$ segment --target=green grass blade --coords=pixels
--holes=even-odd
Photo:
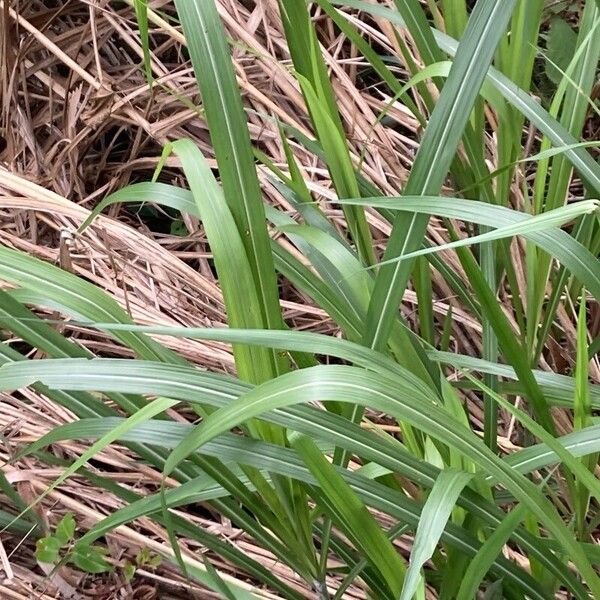
[[[477,4],[457,53],[453,66],[422,140],[404,191],[406,195],[425,195],[438,193],[446,176],[468,120],[470,111],[478,95],[496,46],[504,32],[515,3],[511,0],[501,3],[493,1],[480,0]],[[375,348],[383,347],[389,335],[394,317],[412,270],[412,260],[407,260],[388,267],[383,267],[378,273],[368,314],[365,332],[365,343]],[[403,215],[397,217],[383,259],[389,260],[416,249],[422,244],[428,222],[426,217],[414,214],[410,217]]]
[[[578,46],[584,46],[585,50],[574,66],[573,85],[569,85],[565,95],[561,118],[564,127],[575,137],[581,134],[589,110],[588,99],[591,94],[596,81],[598,61],[600,57],[600,38],[597,34],[588,36],[597,26],[600,15],[600,10],[587,0],[581,19]],[[544,209],[551,209],[564,204],[571,179],[572,166],[566,161],[564,155],[559,155],[552,160],[550,178],[544,200],[537,198],[538,208],[542,201],[545,205]]]
[[[420,577],[420,571],[424,564],[431,558],[462,489],[469,483],[473,475],[465,472],[448,469],[440,472],[424,506],[416,533],[414,543],[412,548],[409,566],[399,600],[411,600],[416,592]]]
[[[457,600],[471,600],[475,598],[480,584],[489,570],[495,559],[500,553],[514,530],[523,519],[527,510],[524,505],[520,505],[510,511],[501,524],[491,535],[485,542],[475,557],[469,564],[464,574],[460,588],[457,595]]]
[[[434,361],[461,369],[469,369],[510,379],[518,379],[513,367],[498,363],[493,363],[474,357],[453,353],[430,350],[427,355]],[[576,385],[574,378],[550,372],[532,370],[533,374],[546,396],[562,400],[564,406],[573,407],[573,398],[575,393]],[[600,407],[600,386],[590,386],[591,403],[594,408]]]
[[[444,17],[444,23],[446,32],[450,35],[458,39],[463,33],[468,21],[467,9],[465,0],[442,0],[442,13]]]
[[[345,202],[362,203],[377,207],[381,206],[389,209],[419,212],[426,214],[433,214],[452,219],[456,219],[496,228],[530,219],[531,216],[502,206],[492,205],[477,201],[454,198],[450,199],[436,196],[405,196],[396,198],[364,198],[345,200]],[[561,262],[594,295],[600,297],[600,261],[585,247],[564,231],[554,230],[550,231],[538,231],[524,236]]]
[[[323,232],[310,226],[294,224],[277,228],[289,236],[292,241],[298,237],[309,244],[319,256],[319,262],[312,260],[313,264],[325,281],[344,298],[360,320],[364,319],[368,305],[372,283],[372,278],[362,267],[356,256],[339,242]]]
[[[297,233],[304,232],[312,238],[318,238],[323,243],[317,243],[316,248],[325,245],[329,248],[335,248],[336,253],[344,257],[343,264],[348,266],[344,272],[337,275],[338,268],[332,267],[331,262],[319,252],[315,253],[311,248],[315,244],[307,244],[299,235],[292,239],[311,261],[325,281],[320,281],[311,271],[277,243],[273,241],[271,245],[277,269],[317,302],[341,327],[349,339],[356,340],[360,338],[360,332],[366,311],[366,298],[362,298],[367,285],[370,293],[371,283],[362,270],[360,262],[348,246],[334,236],[328,241],[321,227],[316,227],[296,229]],[[111,204],[118,202],[155,202],[201,218],[200,213],[190,191],[160,183],[141,183],[128,186],[106,198],[96,208],[80,229],[88,225],[94,217]],[[400,323],[396,323],[390,345],[396,360],[406,367],[421,375],[424,381],[431,382],[432,377],[423,364],[426,359],[419,354],[418,347],[408,336],[406,330]],[[348,300],[353,294],[348,295],[340,286],[348,281],[354,282],[355,278],[365,282],[357,286],[363,289],[358,296],[361,300],[358,306]],[[296,225],[292,218],[268,206],[267,215],[273,224],[278,226],[290,224]],[[356,268],[350,268],[353,263]]]
[[[276,268],[283,275],[306,294],[321,308],[328,314],[341,329],[347,339],[355,341],[359,340],[361,336],[361,322],[357,319],[354,307],[346,305],[343,300],[331,287],[327,285],[308,267],[300,263],[295,257],[278,245],[273,247]]]
[[[587,340],[587,318],[585,290],[582,290],[582,296],[579,309],[577,328],[577,352],[575,372],[574,426],[575,432],[591,425],[593,421],[589,377],[589,360]],[[577,479],[574,485],[577,527],[581,538],[585,540],[587,525],[587,515],[589,510],[590,492],[584,481]],[[594,474],[598,459],[597,454],[585,458],[582,462],[584,468]]]
[[[184,367],[178,367],[146,362],[132,365],[131,361],[101,359],[90,361],[39,361],[35,364],[12,365],[0,372],[3,389],[13,389],[39,379],[52,386],[72,389],[109,390],[113,387],[134,393],[168,394],[183,401],[208,403],[218,407],[226,406],[251,388],[230,379]],[[383,465],[423,485],[433,486],[437,473],[433,466],[419,461],[397,446],[384,443],[384,439],[360,428],[335,415],[306,407],[299,407],[273,411],[264,417],[270,421],[314,437],[324,437],[338,446]],[[523,473],[559,461],[556,454],[541,446],[512,456],[506,461],[514,469]],[[577,589],[577,583],[556,559],[543,553],[533,540],[516,533],[517,541],[572,589]],[[568,435],[561,442],[573,455],[583,455],[596,451],[600,444],[596,428]],[[463,494],[458,503],[491,524],[498,525],[503,514]],[[173,436],[170,447],[182,440],[192,430],[189,425],[160,423],[161,431],[168,426]],[[61,428],[47,435],[41,445],[60,440],[60,431],[86,425],[81,422]],[[150,431],[147,437],[141,440],[153,439]],[[161,433],[156,440],[165,438]],[[109,430],[115,426],[108,423]]]
[[[104,417],[116,414],[112,409],[102,402],[95,396],[86,392],[67,391],[52,389],[35,382],[32,387],[38,392],[71,411],[80,418]],[[144,460],[159,469],[163,468],[166,454],[151,447],[138,444],[132,444],[131,449]],[[106,394],[113,402],[127,412],[134,412],[145,405],[146,401],[140,397],[139,399],[132,394],[126,396],[122,394],[113,392]],[[27,362],[26,357],[4,344],[0,344],[0,365],[15,362]],[[178,480],[185,479],[190,473],[189,469],[178,470],[173,475]],[[74,355],[78,353],[69,354],[68,350],[64,356]],[[59,356],[64,355],[59,352]]]
[[[213,580],[213,588],[220,593],[225,600],[237,600],[237,596],[234,590],[222,578],[209,560],[205,556],[203,561],[208,575]]]
[[[345,132],[339,114],[334,93],[311,19],[305,2],[301,1],[279,0],[280,12],[289,50],[295,67],[296,75],[301,87],[317,137],[324,150],[324,159],[330,172],[333,184],[339,197],[349,197],[358,195],[359,190],[350,155]],[[357,247],[358,254],[366,264],[371,264],[375,261],[371,236],[363,209],[356,207],[348,208],[344,207],[344,211],[351,236]]]
[[[250,328],[259,328],[264,324],[264,315],[261,310],[261,303],[243,241],[228,206],[208,164],[197,147],[190,140],[180,140],[172,144],[173,151],[179,156],[199,214],[212,250],[220,284],[226,305],[228,321],[233,327]],[[277,360],[274,354],[263,349],[255,350],[239,345],[234,348],[236,364],[240,377],[256,383],[267,379],[277,372]]]
[[[441,60],[442,56],[435,42],[435,40],[431,32],[427,18],[422,8],[417,0],[395,0],[395,5],[403,20],[403,25],[405,24],[409,31],[422,58],[426,65],[432,64]]]
[[[134,415],[130,416],[110,432],[105,434],[88,448],[73,464],[63,471],[63,473],[47,487],[45,491],[32,502],[28,507],[30,508],[36,505],[82,467],[99,452],[116,440],[127,431],[139,424],[163,412],[179,403],[178,401],[167,398],[158,398],[137,411]]]
[[[398,98],[403,95],[402,87],[395,76],[378,54],[371,46],[359,33],[333,6],[328,0],[316,0],[316,2],[340,29],[344,34],[357,48],[370,65],[390,88],[394,93],[394,97]],[[425,122],[416,105],[408,95],[404,95],[403,102],[424,127]],[[424,30],[430,33],[428,28],[426,19],[423,19],[425,25]],[[408,4],[415,6],[413,0],[409,0]],[[435,42],[431,36],[432,45],[435,49]],[[416,5],[419,10],[421,9]]]
[[[547,401],[534,376],[522,343],[498,302],[496,290],[492,290],[480,273],[476,262],[471,253],[459,250],[461,263],[474,290],[479,298],[482,309],[492,327],[506,361],[513,366],[523,387],[526,391],[525,395],[536,417],[546,430],[554,434],[556,430],[554,421]],[[487,386],[483,393],[487,395],[488,402],[493,402],[493,395],[489,393]]]
[[[359,575],[369,586],[374,587],[371,583],[371,579],[365,572],[367,565],[367,561],[363,559],[357,560],[348,552],[345,557],[342,548],[342,544],[336,539],[332,545],[335,552],[346,560],[348,564],[354,564],[338,588],[332,600],[342,600],[346,591]],[[403,524],[394,526],[387,531],[386,536],[391,540],[402,535],[408,531],[409,527]]]
[[[276,279],[263,206],[245,115],[222,25],[214,0],[177,0],[175,4],[182,24],[194,70],[202,96],[204,109],[218,165],[225,197],[245,248],[261,306],[264,328],[279,328],[282,322],[278,298]]]
[[[542,443],[537,445],[531,446],[505,458],[505,462],[521,472],[531,472],[549,465],[560,462],[561,458],[548,446]],[[593,425],[580,431],[567,434],[559,438],[555,438],[557,442],[561,444],[569,454],[578,457],[588,456],[595,453],[598,446],[598,442],[595,438],[600,432],[600,425]]]
[[[579,309],[577,327],[577,357],[575,371],[574,423],[574,429],[579,430],[592,424],[592,410],[590,393],[589,372],[589,359],[587,341],[587,319],[585,290],[583,290]]]
[[[28,344],[42,351],[52,358],[92,358],[93,354],[83,347],[70,341],[24,306],[14,298],[14,289],[11,294],[0,290],[0,323]],[[70,394],[68,398],[55,399],[60,404],[71,410],[80,417],[87,417],[111,414],[111,410],[88,394]],[[131,415],[147,403],[142,397],[126,396],[122,394],[114,393],[108,397],[119,407]],[[10,353],[15,360],[20,360],[24,357],[4,346],[6,359]]]
[[[268,569],[231,544],[223,541],[216,535],[207,532],[205,528],[195,526],[182,517],[171,515],[171,520],[176,531],[187,538],[196,541],[209,550],[217,554],[246,573],[267,585],[287,599],[294,600],[302,600],[303,596],[283,583]],[[124,507],[117,510],[97,523],[77,541],[81,544],[90,544],[103,535],[117,527],[149,514],[162,525],[160,516],[154,511],[148,509],[148,497],[141,496],[124,487],[103,478],[98,477],[83,468],[80,473],[111,492],[126,502]],[[208,475],[202,474],[194,479],[195,486],[198,490],[199,501],[209,501],[228,495],[227,491],[219,485]],[[154,440],[162,438],[162,428],[154,429]],[[239,473],[240,478],[244,479],[243,474]],[[245,481],[250,488],[250,483]]]
[[[532,483],[505,466],[470,430],[449,422],[445,411],[436,409],[435,403],[412,393],[408,399],[402,397],[402,382],[396,379],[386,381],[385,377],[350,367],[327,366],[308,369],[287,374],[258,387],[227,407],[212,414],[173,451],[165,467],[166,474],[195,450],[221,433],[245,421],[280,406],[289,406],[296,403],[310,401],[317,397],[322,401],[333,400],[368,405],[392,415],[400,421],[406,420],[413,426],[461,452],[489,474],[494,476],[517,498],[528,505],[539,519],[565,548],[592,590],[600,591],[600,581],[589,563],[588,559],[564,525],[553,507]]]
[[[600,483],[593,473],[588,470],[553,437],[532,419],[523,411],[513,405],[491,390],[486,389],[487,393],[494,396],[495,400],[504,408],[513,415],[532,433],[537,437],[560,458],[561,462],[577,477],[579,482],[597,499],[600,500]],[[468,375],[467,376],[484,390],[485,385]]]
[[[271,246],[276,268],[280,272],[307,294],[332,317],[350,339],[358,339],[360,335],[360,327],[354,307],[346,302],[341,295],[336,293],[333,287],[324,283],[309,269],[273,240]],[[191,192],[174,186],[156,182],[149,182],[130,185],[108,196],[96,206],[90,215],[80,227],[80,231],[84,230],[98,214],[114,203],[153,202],[201,218],[201,214]],[[269,211],[271,219],[277,224],[282,220],[296,222],[291,219],[286,219],[286,215],[274,210]]]
[[[206,454],[217,455],[225,462],[235,460],[287,476],[293,477],[312,485],[318,484],[299,457],[290,450],[233,435],[219,437],[202,448]],[[337,470],[364,501],[417,528],[422,507],[402,494],[358,475],[337,468]],[[150,514],[160,508],[159,493],[141,500],[135,508],[127,507],[108,517],[82,538],[89,543],[109,530],[134,518]],[[209,484],[204,476],[166,492],[168,507],[209,500],[228,493]],[[493,570],[497,575],[503,575],[528,590],[532,597],[548,600],[548,596],[538,589],[528,576],[501,558],[494,563]],[[474,556],[479,547],[461,528],[449,523],[443,533],[441,540]],[[101,424],[81,422],[65,425],[61,429],[69,428],[74,438],[94,437],[100,431],[113,429],[116,423],[111,419]],[[153,438],[159,443],[165,439],[170,446],[169,434],[164,435],[165,423],[161,422],[152,427],[147,423],[139,426],[140,433],[148,429],[141,439]],[[172,430],[190,427],[179,423],[166,424]],[[585,598],[582,588],[577,588],[576,597]],[[135,436],[135,430],[126,433],[128,437]],[[52,439],[57,442],[58,435]]]
[[[4,246],[0,246],[0,278],[40,293],[40,296],[67,308],[66,313],[75,315],[80,321],[103,321],[117,323],[132,323],[131,318],[110,296],[95,286],[60,268]],[[185,362],[179,356],[142,334],[124,332],[116,333],[117,338],[140,356],[150,360],[162,360],[168,362]]]
[[[488,70],[488,80],[505,99],[517,109],[549,139],[557,147],[575,146],[580,141],[571,135],[568,130],[526,92],[495,68],[491,67]],[[600,168],[591,155],[580,148],[574,147],[564,152],[567,158],[577,170],[582,178],[594,193],[600,194]],[[387,20],[401,27],[407,26],[404,19],[396,12],[382,5],[368,3],[363,0],[334,0],[332,4],[348,6]],[[452,56],[456,54],[458,46],[458,42],[449,36],[437,30],[432,30],[435,41],[440,49]]]
[[[243,342],[284,350],[329,355],[378,372],[396,373],[425,394],[431,393],[431,389],[423,384],[418,377],[392,360],[361,345],[342,339],[308,332],[290,331],[236,330],[225,328],[196,328],[169,326],[154,326],[102,323],[93,323],[94,327],[104,331],[130,331],[150,334],[176,336],[231,343]],[[515,380],[517,376],[513,368],[505,364],[493,363],[478,358],[455,353],[443,352],[431,349],[426,352],[432,361],[459,369],[467,369]],[[572,407],[576,386],[575,378],[546,371],[533,370],[533,374],[546,395],[563,399],[566,406]],[[589,391],[593,408],[600,408],[600,386],[590,384]]]
[[[331,509],[331,516],[345,531],[364,554],[365,558],[380,572],[392,593],[392,597],[396,597],[401,590],[406,568],[400,556],[364,504],[336,471],[311,439],[301,434],[291,434],[291,444],[317,481]]]
[[[152,86],[153,82],[153,78],[149,40],[148,4],[148,0],[134,0],[134,5],[139,32],[141,45],[142,45],[144,70],[148,84]]]
[[[427,487],[433,487],[440,472],[436,467],[416,459],[396,445],[391,445],[366,432],[358,435],[361,429],[351,425],[345,446],[357,450],[363,457],[386,465],[414,481]],[[47,445],[75,439],[96,439],[114,429],[124,421],[123,417],[113,416],[83,419],[57,427],[25,448],[18,456],[25,456],[35,452]],[[149,420],[136,425],[133,429],[121,432],[118,441],[145,444],[154,442],[161,448],[174,449],[194,427],[189,423]],[[519,451],[502,460],[517,472],[527,474],[561,462],[560,456],[543,443]],[[555,439],[571,456],[582,457],[596,453],[600,448],[600,424]],[[318,425],[310,425],[297,416],[314,414],[301,409],[283,409],[265,417],[283,423],[275,414],[286,415],[285,422],[306,435],[314,435],[319,429],[324,436],[334,435],[333,422],[342,423],[339,417],[329,415]],[[458,498],[457,504],[483,518],[491,525],[498,525],[503,514],[482,503],[477,506],[473,500],[478,497],[469,492]],[[232,434],[222,434],[215,439],[214,444],[228,443]],[[494,485],[494,477],[486,477],[486,481]],[[329,446],[322,443],[321,448],[326,452]],[[225,405],[214,400],[215,407]],[[245,477],[240,473],[239,478],[246,481]],[[349,438],[356,433],[354,441]],[[518,540],[526,546],[527,541]],[[385,452],[391,453],[386,458]]]
[[[600,202],[596,200],[584,200],[537,215],[521,221],[513,225],[501,226],[491,231],[456,241],[407,253],[389,261],[383,261],[378,265],[392,264],[404,259],[427,255],[435,252],[474,245],[515,236],[520,236],[562,226],[578,217],[587,214],[597,213],[600,206]],[[452,199],[448,199],[448,203],[452,203]]]

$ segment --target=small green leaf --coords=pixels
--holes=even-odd
[[[136,561],[137,565],[142,565],[146,564],[150,556],[150,554],[147,548],[146,547],[142,547],[138,552],[136,556]]]
[[[577,47],[577,35],[566,21],[560,18],[556,18],[552,20],[547,40],[546,65],[546,74],[551,81],[556,84],[560,84],[563,76],[563,72],[567,69]]]
[[[157,567],[161,564],[162,560],[161,556],[157,554],[152,554],[146,547],[142,547],[139,551],[136,556],[135,561],[138,566],[142,566]]]
[[[114,568],[106,561],[105,557],[107,550],[98,546],[77,546],[69,557],[69,561],[71,562],[81,570],[87,573],[103,573],[111,570]]]
[[[143,62],[146,78],[149,86],[152,86],[153,82],[153,78],[151,56],[149,44],[148,11],[148,0],[134,0],[134,5],[143,53]]]
[[[188,235],[188,231],[186,226],[182,219],[175,219],[170,226],[170,234],[176,236],[183,237]]]
[[[503,579],[499,579],[487,587],[483,600],[504,600],[503,591]]]
[[[36,547],[35,556],[37,560],[43,563],[54,563],[58,560],[61,547],[61,542],[56,538],[52,536],[47,536],[36,541]]]
[[[156,555],[151,556],[147,562],[146,561],[146,566],[154,568],[156,568],[160,566],[162,562],[162,558],[160,555],[156,554]]]
[[[136,570],[136,566],[130,563],[131,562],[126,562],[123,568],[123,574],[126,582],[130,583],[135,575]]]
[[[76,524],[74,517],[72,513],[67,513],[61,520],[56,527],[55,534],[56,539],[60,542],[61,546],[63,547],[69,543],[73,538],[75,532]]]

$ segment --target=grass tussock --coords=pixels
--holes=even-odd
[[[594,0],[550,3],[539,0],[362,1],[234,0],[0,2],[0,419],[2,472],[0,476],[0,596],[10,598],[109,598],[361,599],[600,598],[598,533],[600,489],[597,474],[600,380],[598,94],[600,5]]]

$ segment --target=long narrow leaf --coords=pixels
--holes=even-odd
[[[63,361],[59,360],[11,365],[0,372],[3,389],[13,389],[38,379],[51,386],[75,389],[109,390],[114,387],[135,393],[166,394],[184,401],[197,401],[224,407],[249,388],[221,376],[205,374],[193,369],[150,363],[138,363],[133,370],[130,361],[109,360]],[[384,443],[383,439],[371,434],[335,415],[306,407],[294,407],[271,412],[264,417],[274,422],[312,436],[324,436],[335,444],[384,465],[422,484],[432,486],[436,476],[434,467],[425,463],[420,464],[409,454],[400,452],[397,460],[393,456],[401,450]],[[539,547],[525,536],[517,535],[519,543],[546,565],[557,576],[575,590],[577,585],[568,572],[551,557],[539,552]],[[511,467],[521,471],[521,462],[525,470],[543,466],[559,460],[555,454],[540,447],[535,452],[525,451],[522,462],[515,454]],[[598,437],[594,428],[569,437],[573,442],[564,440],[573,454],[585,454],[596,450]],[[466,496],[461,496],[460,504],[490,523],[500,523],[499,513]],[[178,433],[180,441],[188,430]],[[183,427],[173,423],[171,427]]]
[[[409,566],[401,593],[400,600],[411,600],[415,593],[418,585],[421,567],[431,558],[456,502],[462,490],[474,476],[465,472],[448,469],[440,472],[424,506],[416,533],[411,555]]]
[[[490,82],[500,93],[532,123],[557,147],[573,147],[565,151],[565,155],[585,181],[596,194],[600,194],[600,167],[589,153],[583,149],[576,147],[579,141],[526,92],[520,88],[511,80],[492,66],[488,70],[488,77]],[[369,3],[362,0],[332,0],[333,4],[346,6],[364,11],[369,14],[387,19],[391,22],[401,27],[406,27],[405,21],[397,12],[382,5]],[[432,32],[438,47],[452,56],[456,55],[458,42],[449,36],[433,28]]]
[[[319,484],[321,490],[331,507],[332,516],[337,519],[359,548],[363,550],[365,558],[377,568],[385,580],[395,598],[400,591],[404,579],[405,565],[391,543],[364,504],[329,463],[315,443],[306,436],[294,433],[291,440],[292,447],[296,450]]]
[[[515,4],[515,0],[507,0],[500,3],[493,0],[479,0],[473,12],[456,56],[450,73],[422,140],[404,191],[408,195],[425,195],[438,193],[446,176],[468,120],[470,111],[477,97],[496,47],[505,29]],[[412,270],[413,261],[409,259],[382,268],[378,273],[368,313],[364,340],[367,344],[378,349],[384,347],[391,330],[392,322]],[[390,260],[419,248],[422,243],[428,223],[428,218],[414,214],[410,218],[403,214],[397,217],[384,254],[384,260]]]
[[[257,177],[245,115],[222,25],[214,0],[177,0],[175,4],[181,21],[201,94],[226,200],[230,208],[245,248],[255,281],[263,318],[263,326],[267,328],[280,328],[281,319],[274,266],[270,249],[259,183]]]

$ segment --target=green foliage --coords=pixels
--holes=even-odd
[[[416,533],[409,567],[400,598],[404,600],[409,600],[416,594],[420,579],[420,570],[432,556],[439,541],[439,537],[444,529],[460,493],[472,478],[471,474],[451,469],[447,469],[440,472],[424,506]]]
[[[91,574],[98,574],[110,571],[114,568],[106,559],[109,550],[101,546],[75,542],[74,538],[76,527],[75,517],[70,513],[68,513],[59,521],[53,534],[37,539],[35,555],[40,562],[56,565],[71,563],[81,571]]]
[[[57,525],[55,530],[54,537],[59,541],[61,546],[64,546],[70,542],[73,538],[75,533],[76,525],[75,520],[72,514],[67,513],[61,520]]]
[[[60,541],[55,537],[51,536],[46,536],[48,537],[40,538],[36,543],[36,558],[42,562],[49,563],[54,563],[58,561],[60,552],[62,545]]]
[[[143,547],[138,552],[135,557],[134,562],[126,561],[125,562],[122,568],[123,576],[127,582],[131,582],[135,576],[137,568],[145,568],[156,569],[161,565],[162,559],[160,555],[152,554],[147,548]]]
[[[102,573],[112,570],[112,566],[106,561],[106,555],[108,555],[108,549],[97,546],[78,546],[76,545],[73,550],[68,556],[69,561],[73,563],[76,567],[85,572],[93,574]]]
[[[188,233],[187,227],[185,225],[182,219],[177,219],[172,221],[170,227],[170,234],[177,236],[186,236]]]
[[[0,345],[0,392],[31,386],[78,417],[21,450],[16,459],[66,439],[93,441],[36,502],[76,473],[110,489],[124,504],[75,541],[76,520],[68,513],[52,533],[37,540],[36,559],[57,566],[67,561],[88,574],[112,569],[106,550],[94,542],[119,526],[147,516],[166,528],[184,571],[226,598],[253,598],[251,593],[227,579],[207,560],[193,564],[177,549],[178,536],[189,538],[283,598],[297,600],[305,596],[229,542],[169,510],[206,502],[294,572],[319,599],[327,597],[332,575],[342,577],[337,599],[356,581],[374,598],[422,598],[428,585],[443,599],[504,598],[600,597],[597,551],[590,544],[600,493],[594,474],[600,443],[594,411],[600,408],[600,388],[589,381],[589,362],[599,343],[589,339],[587,307],[600,299],[597,199],[566,200],[575,176],[580,177],[588,198],[600,194],[600,168],[582,138],[600,54],[600,8],[595,0],[584,1],[577,33],[564,19],[553,17],[546,40],[546,70],[551,86],[548,111],[531,97],[536,53],[546,25],[542,0],[444,0],[440,2],[396,1],[396,9],[362,0],[279,1],[282,28],[314,138],[278,122],[285,165],[253,147],[226,37],[215,0],[176,0],[218,167],[218,179],[200,149],[188,138],[167,143],[154,180],[129,186],[104,199],[80,228],[81,232],[112,202],[154,203],[200,219],[210,247],[227,314],[229,328],[139,327],[108,294],[73,274],[1,245],[0,278],[14,288],[0,291],[0,325],[48,358],[33,361],[8,342]],[[368,144],[358,152],[345,126],[320,44],[321,24],[313,19],[313,3],[353,45],[370,72],[424,127],[408,179],[396,195],[383,195],[365,166]],[[144,498],[86,471],[86,462],[116,440],[176,485]],[[133,359],[95,358],[25,306],[43,306],[105,333],[136,355]],[[155,334],[231,343],[237,377],[202,371],[157,341]],[[342,337],[290,330],[281,315],[278,278],[284,279],[329,316]],[[518,429],[540,441],[508,456],[498,455],[498,409],[514,417]],[[386,25],[400,54],[390,61],[341,6],[348,7]],[[322,202],[303,178],[295,147],[324,166],[337,197]],[[550,373],[540,369],[542,354],[556,341],[574,343],[575,373]],[[471,319],[482,332],[480,355],[449,352],[462,320]],[[146,1],[134,0],[148,81],[152,81],[149,24],[156,17]],[[270,171],[270,180],[296,214],[288,214],[263,202],[255,161]],[[177,156],[188,190],[155,181],[170,152]],[[158,568],[162,559],[144,549],[121,567],[124,580],[132,581],[138,568]],[[366,215],[387,222],[390,232],[382,258],[375,248]],[[418,334],[410,330],[399,309],[407,290],[417,294]],[[574,432],[559,436],[552,406],[570,411]],[[483,427],[469,417],[465,394],[483,399]],[[397,436],[375,427],[368,409],[398,424]],[[198,425],[171,419],[172,410],[183,406],[201,419]],[[530,125],[543,136],[540,149],[525,146],[523,128]],[[408,531],[414,543],[407,561],[394,538]],[[435,309],[439,289],[452,294],[445,315]],[[7,482],[0,482],[13,498],[23,518],[29,509]],[[506,545],[519,551],[531,568],[503,556]],[[577,319],[577,335],[567,340],[563,319]],[[428,225],[433,215],[442,244],[427,239]],[[400,81],[389,63],[400,64],[411,80]],[[186,234],[182,219],[171,223],[171,234]],[[390,102],[370,128],[383,127]],[[346,227],[330,216],[337,206]],[[516,395],[528,410],[514,405]]]
[[[561,82],[564,73],[567,69],[576,50],[577,46],[577,35],[566,21],[557,17],[552,20],[547,37],[546,45],[545,66],[545,71],[548,78],[557,85]]]

